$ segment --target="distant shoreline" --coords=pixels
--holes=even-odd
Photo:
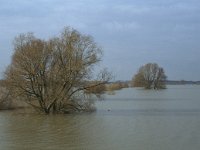
[[[188,81],[182,80],[178,81],[174,80],[168,80],[164,82],[167,84],[165,85],[180,85],[191,84],[200,85],[200,81]]]
[[[166,85],[186,85],[190,84],[191,85],[200,85],[200,81],[194,81],[180,80],[167,80],[165,81]],[[133,81],[125,80],[117,80],[119,81],[109,82],[110,83],[125,83],[131,85],[131,82]]]

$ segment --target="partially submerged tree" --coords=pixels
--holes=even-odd
[[[99,73],[98,78],[94,78],[94,66],[100,62],[102,55],[102,51],[96,44],[90,36],[83,35],[71,28],[65,28],[60,36],[51,39],[46,41],[37,38],[31,33],[18,35],[15,40],[14,47],[14,53],[11,64],[6,71],[5,75],[6,89],[12,92],[12,97],[25,101],[32,106],[37,109],[48,114],[52,112],[61,112],[78,111],[88,109],[89,100],[86,96],[85,90],[91,87],[91,81],[99,81],[92,85],[93,87],[107,83],[110,78],[110,74],[105,70]]]
[[[107,91],[111,91],[120,90],[124,88],[128,88],[129,86],[127,82],[123,82],[117,81],[119,82],[115,82],[107,84],[106,89]]]
[[[0,110],[3,109],[10,109],[11,107],[12,102],[9,98],[9,92],[5,89],[1,83],[1,80],[0,83]]]
[[[154,63],[149,63],[139,68],[138,74],[137,72],[136,76],[135,74],[132,80],[132,83],[134,87],[145,87],[146,89],[150,89],[152,88],[157,89],[161,89],[166,88],[165,83],[165,79],[166,81],[167,76],[166,76],[163,68],[158,66],[158,64]]]

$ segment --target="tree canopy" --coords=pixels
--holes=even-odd
[[[89,88],[98,86],[106,83],[110,78],[110,74],[105,69],[98,74],[94,72],[94,67],[101,61],[102,55],[102,51],[100,47],[98,47],[91,36],[84,35],[74,29],[68,27],[63,30],[59,36],[47,40],[43,40],[35,37],[32,33],[21,34],[15,38],[14,45],[14,52],[11,65],[7,69],[5,75],[6,89],[10,91],[12,97],[24,101],[32,106],[36,109],[48,114],[52,112],[62,112],[86,110],[91,106],[88,97],[88,92],[84,92]]]
[[[140,67],[137,73],[138,74],[135,74],[132,80],[132,83],[134,87],[143,87],[147,89],[161,89],[166,88],[165,83],[165,81],[167,77],[165,74],[164,69],[157,64],[155,63],[149,63]]]

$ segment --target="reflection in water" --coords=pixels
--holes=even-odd
[[[97,103],[97,107],[98,109],[96,113],[87,113],[79,115],[55,115],[49,116],[43,115],[29,114],[5,111],[0,113],[0,149],[5,150],[33,150],[37,149],[46,150],[56,150],[54,149],[65,150],[67,149],[72,150],[106,150],[110,149],[123,150],[189,150],[200,150],[200,102],[199,98],[200,96],[199,87],[185,88],[181,86],[171,86],[167,90],[159,91],[146,91],[134,89],[126,89],[116,92],[116,95],[106,95],[105,100]]]
[[[24,116],[20,115],[10,115],[8,120],[5,122],[8,126],[4,126],[3,137],[4,141],[1,141],[0,144],[2,149],[18,150],[27,149],[67,149],[65,148],[74,149],[97,149],[103,146],[108,141],[107,136],[108,137],[113,133],[107,132],[100,132],[105,130],[107,124],[103,124],[102,117],[95,117],[95,114],[84,114],[82,115],[63,115],[51,116],[29,115]]]

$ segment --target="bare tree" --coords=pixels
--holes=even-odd
[[[71,28],[65,28],[60,36],[51,39],[46,41],[37,38],[31,33],[18,35],[15,40],[14,47],[15,52],[13,56],[11,65],[7,69],[5,78],[7,89],[12,92],[12,97],[17,97],[21,100],[23,100],[35,108],[48,114],[52,112],[58,112],[79,111],[87,108],[85,104],[89,102],[85,97],[85,90],[91,86],[90,81],[99,81],[92,87],[107,83],[106,82],[110,79],[109,73],[105,70],[99,73],[98,78],[94,77],[94,66],[101,61],[102,51],[96,44],[90,36],[83,35]]]
[[[2,80],[0,80],[0,109],[12,109],[13,107],[13,102],[10,98],[10,94],[8,90],[6,89],[4,85],[4,81]]]
[[[165,74],[164,70],[163,68],[158,66],[158,64],[154,63],[149,63],[139,68],[138,74],[137,72],[136,76],[135,74],[132,80],[133,86],[138,87],[145,87],[146,89],[150,89],[152,88],[157,89],[161,89],[166,87],[165,85],[165,81],[167,77]]]

